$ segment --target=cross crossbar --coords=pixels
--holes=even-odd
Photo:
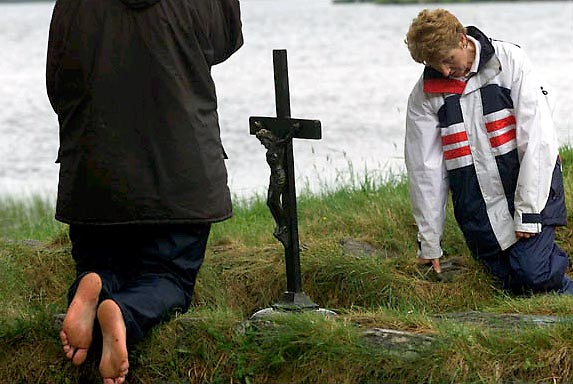
[[[319,120],[310,120],[290,118],[261,117],[253,116],[249,118],[250,132],[251,135],[255,135],[261,129],[267,129],[280,139],[287,138],[290,133],[290,138],[311,139],[318,140],[322,138],[321,123]]]

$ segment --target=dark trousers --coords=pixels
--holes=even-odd
[[[167,319],[176,312],[186,313],[190,305],[197,274],[203,262],[211,224],[171,224],[167,225],[114,225],[106,226],[84,225],[71,225],[69,233],[72,245],[72,256],[76,264],[77,279],[70,288],[68,294],[68,304],[72,300],[82,277],[94,271],[102,278],[102,288],[100,302],[107,299],[115,301],[121,310],[127,330],[127,342],[131,345],[139,341],[150,328]]]
[[[528,239],[522,239],[506,250],[487,257],[477,257],[486,267],[491,272],[502,281],[504,287],[516,293],[532,292],[536,293],[553,291],[573,295],[573,282],[565,275],[569,262],[567,255],[558,246],[555,242],[555,228],[551,226],[544,226],[542,232]]]

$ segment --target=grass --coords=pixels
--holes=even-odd
[[[206,259],[197,283],[193,309],[154,329],[131,354],[129,383],[415,383],[497,383],[502,382],[565,383],[573,381],[573,299],[552,294],[515,297],[499,290],[488,275],[471,259],[450,211],[444,242],[446,258],[461,259],[464,268],[450,281],[435,281],[415,265],[415,228],[409,203],[406,180],[399,176],[379,181],[366,176],[337,188],[325,188],[321,194],[304,194],[298,199],[303,288],[313,301],[338,313],[333,319],[310,313],[277,317],[271,322],[247,322],[253,313],[278,301],[285,287],[283,247],[271,236],[274,224],[262,198],[236,204],[234,219],[214,226]],[[65,311],[65,293],[74,276],[66,227],[53,221],[53,205],[39,198],[25,201],[4,198],[0,203],[0,383],[100,383],[96,346],[84,367],[72,367],[62,355],[53,316]],[[510,328],[458,321],[438,316],[467,311],[559,316],[561,320],[552,326],[521,325]],[[387,328],[433,337],[431,346],[422,346],[414,353],[402,353],[375,345],[363,336],[364,329]],[[573,206],[573,148],[562,148],[567,204]],[[378,250],[365,258],[346,254],[339,242],[346,237],[370,244]],[[573,254],[572,209],[568,210],[568,227],[557,230],[557,241],[569,255]]]

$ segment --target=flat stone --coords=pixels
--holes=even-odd
[[[367,341],[390,352],[406,359],[415,357],[426,348],[429,347],[434,339],[430,336],[411,333],[403,331],[379,328],[369,328],[362,333]]]
[[[282,310],[275,308],[265,308],[256,312],[250,317],[250,321],[262,321],[268,320],[274,316],[280,316],[292,314],[296,315],[302,313],[313,313],[321,315],[326,317],[330,317],[337,316],[337,314],[330,310],[322,308],[311,309],[291,310]]]
[[[16,240],[1,238],[0,241],[4,242],[11,245],[23,246],[34,249],[39,249],[44,247],[44,245],[41,241],[33,239]]]
[[[489,313],[474,311],[468,312],[454,313],[439,315],[435,316],[444,320],[449,320],[482,325],[494,328],[499,328],[504,329],[525,326],[551,326],[565,319],[569,319],[569,321],[573,321],[573,317],[569,316],[567,318],[548,315],[531,315],[504,313],[500,314],[496,313]]]
[[[344,254],[359,258],[366,257],[370,257],[377,253],[378,249],[370,244],[363,242],[358,241],[350,238],[343,238],[339,242],[343,249]]]

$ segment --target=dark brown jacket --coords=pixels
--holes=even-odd
[[[47,90],[50,101],[58,116],[60,128],[60,145],[57,162],[60,166],[56,219],[67,223],[82,224],[210,222],[223,220],[233,215],[218,121],[215,87],[210,72],[211,66],[225,60],[242,45],[239,0],[58,0],[55,5],[50,28],[47,62]]]

